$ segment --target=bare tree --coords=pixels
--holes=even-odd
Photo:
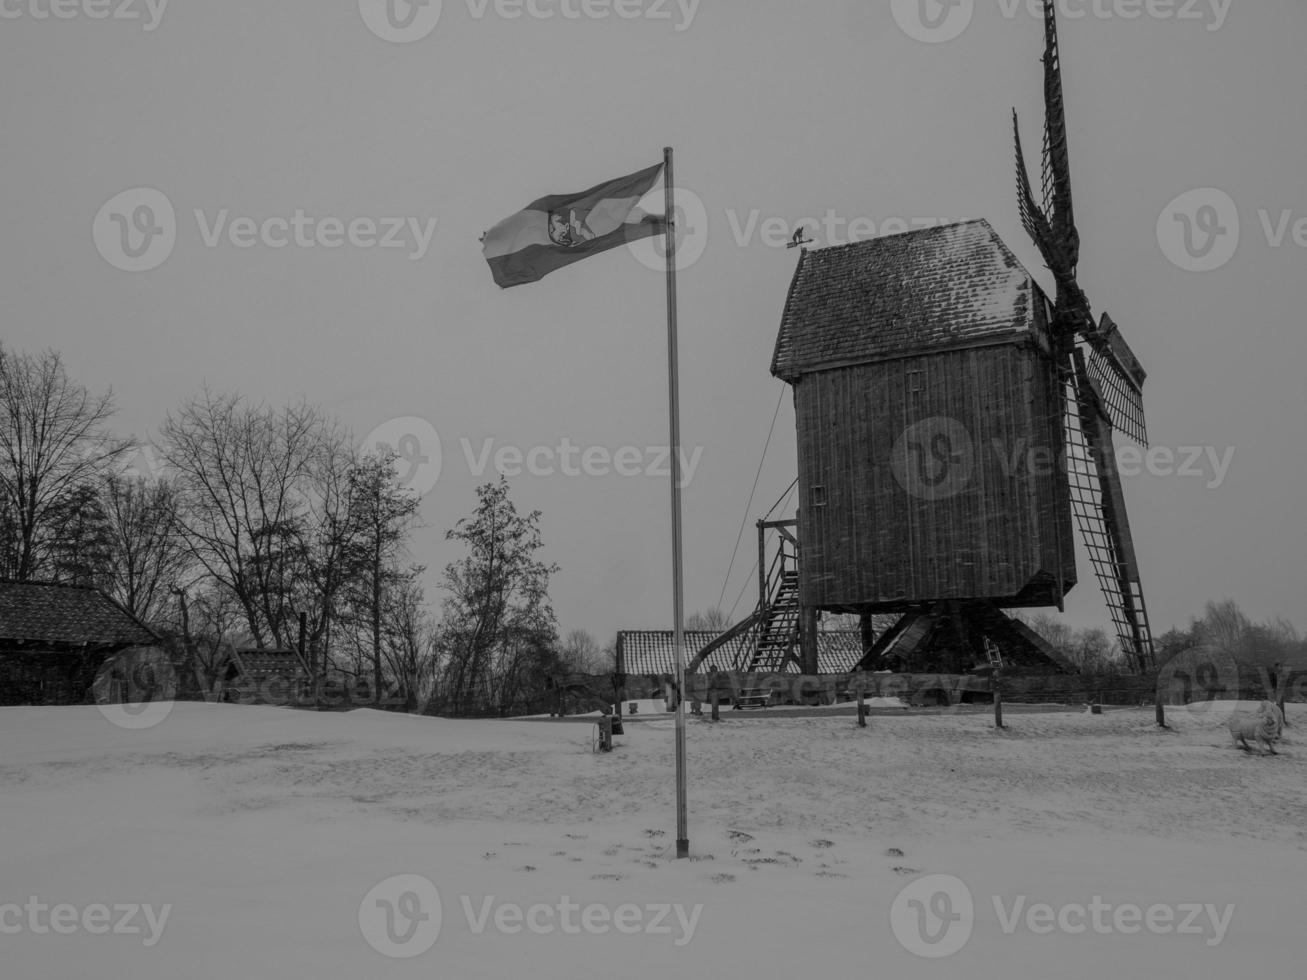
[[[192,596],[184,589],[174,590],[179,600],[179,610],[182,622],[182,637],[185,649],[194,666],[197,681],[204,693],[212,692],[230,661],[234,636],[240,629],[244,618],[243,611],[238,602],[225,589],[211,586],[199,589]]]
[[[60,354],[50,350],[36,356],[0,349],[0,548],[0,575],[25,582],[45,572],[51,550],[62,537],[60,521],[77,495],[93,484],[126,449],[109,435],[105,427],[113,412],[112,394],[94,395],[68,377]]]
[[[381,698],[383,667],[383,614],[388,590],[413,574],[399,570],[398,563],[403,554],[405,540],[413,525],[420,499],[399,485],[394,468],[395,453],[391,452],[366,457],[356,462],[349,475],[351,533],[346,548],[351,584],[350,590],[353,607],[361,612],[370,630],[374,697]]]
[[[685,629],[692,631],[715,632],[722,632],[729,628],[730,624],[728,615],[719,608],[712,608],[692,614],[685,622]]]
[[[133,480],[116,474],[104,478],[100,496],[110,543],[110,557],[104,572],[105,590],[134,615],[146,623],[159,624],[171,603],[173,591],[184,577],[190,564],[190,558],[178,521],[176,496],[172,485],[165,481],[152,482],[141,476]]]
[[[384,644],[381,649],[391,676],[395,678],[405,702],[405,709],[411,712],[429,699],[433,691],[437,656],[435,626],[426,608],[423,591],[417,580],[420,569],[411,569],[407,575],[386,591]]]
[[[591,633],[582,629],[569,631],[559,651],[560,658],[566,670],[573,673],[600,674],[611,672],[614,668],[614,660],[610,658]]]
[[[166,420],[162,428],[163,452],[176,474],[180,521],[192,558],[241,605],[251,635],[259,645],[289,646],[297,633],[297,601],[305,602],[304,588],[313,558],[315,509],[336,507],[330,500],[337,483],[324,488],[324,474],[333,474],[342,434],[314,408],[304,404],[278,409],[246,406],[238,395],[216,395],[207,389]],[[321,634],[329,618],[320,608],[315,627]]]
[[[1231,655],[1235,655],[1240,651],[1245,635],[1252,624],[1233,599],[1226,599],[1219,602],[1209,601],[1206,605],[1205,614],[1201,621],[1201,630],[1205,639]]]

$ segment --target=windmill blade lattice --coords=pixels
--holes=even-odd
[[[1135,658],[1140,670],[1150,670],[1154,665],[1152,638],[1137,565],[1120,492],[1119,476],[1113,465],[1099,462],[1111,455],[1110,435],[1097,416],[1094,393],[1080,391],[1078,378],[1087,381],[1087,376],[1074,367],[1066,384],[1066,411],[1065,424],[1068,479],[1073,513],[1087,553],[1113,621],[1121,649]],[[1078,368],[1085,362],[1077,356]]]

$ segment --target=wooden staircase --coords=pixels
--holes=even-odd
[[[758,641],[749,665],[749,671],[759,673],[777,673],[783,671],[787,660],[792,656],[799,639],[800,624],[799,577],[797,569],[782,566],[768,604],[765,619],[760,630]]]

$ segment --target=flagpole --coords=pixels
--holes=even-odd
[[[669,382],[673,582],[675,681],[676,692],[675,745],[677,811],[677,858],[687,858],[689,854],[686,770],[686,750],[683,557],[678,345],[677,326],[676,227],[673,164],[673,147],[666,147],[664,151],[665,207],[664,229],[667,266],[667,294]]]

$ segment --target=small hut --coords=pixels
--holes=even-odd
[[[157,657],[133,655],[129,651],[158,648],[160,637],[100,590],[59,584],[0,582],[0,705],[64,705],[89,703],[97,696],[93,691],[98,677],[111,673],[114,661],[125,657],[133,665],[156,661]]]

